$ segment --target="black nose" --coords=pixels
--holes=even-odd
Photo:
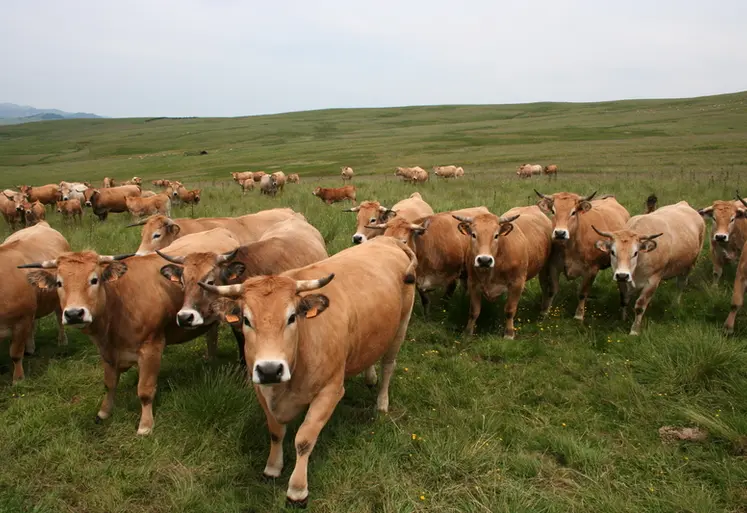
[[[85,206],[89,207],[93,206],[92,205],[90,201],[86,201],[88,202],[85,202]]]
[[[353,240],[352,238],[354,244],[358,244],[362,243],[363,237],[360,235],[357,234],[353,236]]]
[[[255,371],[261,384],[275,383],[279,383],[283,374],[284,368],[284,364],[277,362],[265,362],[255,366]]]
[[[489,267],[492,265],[493,261],[493,257],[489,256],[483,256],[485,255],[481,256],[477,256],[477,262],[480,267]]]
[[[188,327],[192,325],[194,318],[193,313],[187,312],[179,312],[177,315],[177,325],[182,326]]]
[[[615,273],[615,279],[620,282],[623,282],[628,281],[630,275],[628,274],[630,273]]]
[[[68,323],[73,324],[82,322],[84,314],[84,309],[80,308],[75,309],[66,309],[64,312],[64,317]]]
[[[723,234],[717,234],[714,236],[714,240],[717,241],[722,242],[727,240],[727,235]]]
[[[564,240],[565,238],[565,232],[554,232],[554,238],[558,240]]]

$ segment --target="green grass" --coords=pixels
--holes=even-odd
[[[584,326],[573,320],[578,283],[563,282],[551,319],[538,323],[539,286],[531,281],[521,301],[516,341],[502,340],[503,300],[484,308],[474,339],[462,336],[469,304],[461,290],[425,321],[418,301],[393,382],[390,415],[374,415],[375,393],[354,377],[312,455],[309,469],[312,512],[569,512],[735,512],[747,510],[747,465],[744,460],[747,421],[747,315],[739,314],[736,335],[726,339],[719,330],[729,308],[734,268],[728,268],[719,287],[710,286],[711,267],[706,246],[679,307],[673,304],[677,285],[664,283],[652,300],[641,337],[628,337],[629,323],[618,320],[618,295],[608,270],[597,277]],[[331,254],[348,247],[355,217],[325,205],[309,193],[313,185],[336,185],[340,164],[354,166],[359,199],[376,198],[390,205],[414,190],[392,177],[394,165],[461,164],[468,174],[462,182],[431,182],[418,188],[436,211],[483,204],[496,213],[534,201],[532,190],[614,193],[632,213],[641,213],[646,196],[656,191],[662,205],[684,199],[696,206],[732,196],[735,186],[747,192],[747,93],[690,100],[322,111],[240,119],[127,120],[78,120],[0,127],[0,186],[74,179],[182,177],[205,188],[195,216],[236,215],[282,205],[302,211],[324,236]],[[135,437],[140,408],[134,370],[123,374],[112,419],[99,426],[92,421],[103,396],[103,372],[89,338],[69,329],[70,346],[56,347],[54,322],[48,318],[39,325],[36,355],[25,359],[27,380],[11,387],[7,349],[0,352],[0,512],[262,512],[282,510],[293,459],[292,436],[287,437],[285,471],[275,484],[260,479],[270,443],[263,414],[236,367],[235,342],[224,328],[217,361],[203,361],[204,341],[166,348],[155,407],[156,425],[151,437]],[[114,215],[102,225],[88,213],[80,229],[48,216],[76,250],[91,247],[103,253],[129,252],[138,246],[139,230],[124,228],[130,218]],[[229,171],[261,168],[300,172],[303,182],[273,200],[254,193],[241,197],[238,187],[226,181]],[[661,425],[698,425],[711,431],[708,442],[662,445],[656,432]],[[558,181],[515,179],[516,165],[531,161],[561,165]],[[192,216],[191,209],[177,209],[175,216]],[[183,155],[206,148],[207,156]]]

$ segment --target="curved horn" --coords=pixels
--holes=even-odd
[[[533,189],[536,194],[541,198],[549,200],[553,201],[551,200],[554,199],[550,196],[545,195],[541,193],[535,189]]]
[[[737,189],[736,194],[736,199],[740,201],[745,207],[747,207],[747,203],[741,196]]]
[[[98,263],[107,263],[121,260],[132,257],[136,255],[136,253],[132,253],[128,254],[122,254],[113,256],[103,255],[98,255]]]
[[[321,288],[328,284],[335,276],[334,272],[331,274],[322,278],[314,280],[300,280],[296,281],[296,293],[300,292],[313,290]]]
[[[452,214],[452,217],[458,220],[458,221],[467,223],[471,223],[475,220],[471,217],[461,216]]]
[[[378,229],[385,230],[387,227],[388,226],[384,223],[381,224],[365,225],[365,228],[374,229]]]
[[[175,264],[183,264],[185,260],[185,256],[175,256],[173,257],[161,252],[162,251],[156,250],[156,252],[159,256],[168,261]]]
[[[216,259],[216,263],[219,264],[227,262],[233,260],[236,256],[238,252],[239,248],[238,246],[237,248],[232,251],[218,255]]]
[[[611,234],[609,233],[603,232],[599,230],[593,225],[592,226],[593,230],[598,234],[603,237],[612,239],[613,238]]]
[[[507,218],[501,218],[499,219],[499,223],[503,224],[506,223],[510,223],[520,217],[520,214],[516,214],[518,215],[511,216]]]
[[[659,233],[657,234],[645,236],[640,238],[640,240],[652,240],[659,237],[663,235],[663,233]]]
[[[582,199],[586,201],[591,201],[594,196],[596,195],[597,191],[594,191],[593,193],[588,196],[584,198]]]
[[[380,205],[378,209],[380,211],[378,212],[384,213],[391,209],[388,209],[387,207]]]
[[[218,286],[210,285],[200,281],[198,285],[204,289],[212,293],[222,296],[231,297],[235,298],[240,297],[243,292],[243,284]]]
[[[127,228],[141,226],[146,224],[150,218],[151,217],[149,217],[134,223],[130,224],[126,226]]]
[[[57,267],[57,261],[56,259],[50,260],[39,262],[33,263],[17,266],[17,268],[22,269],[31,268],[35,268],[52,269]]]
[[[360,206],[355,206],[357,207],[353,207],[341,210],[344,212],[357,212],[360,210]]]

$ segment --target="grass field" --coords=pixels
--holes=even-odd
[[[719,286],[712,286],[707,243],[680,305],[674,306],[675,282],[662,284],[647,311],[642,336],[628,337],[629,323],[618,320],[618,294],[608,269],[597,277],[583,326],[573,320],[578,282],[563,281],[551,318],[538,323],[540,295],[536,280],[530,283],[520,303],[517,340],[502,340],[503,300],[484,308],[474,339],[462,336],[469,304],[461,289],[425,321],[418,301],[393,380],[389,415],[374,415],[375,395],[358,376],[346,384],[347,393],[321,435],[309,465],[310,512],[747,512],[747,314],[739,314],[735,336],[724,338],[720,329],[729,309],[734,269],[728,267]],[[414,190],[392,177],[394,165],[460,164],[468,174],[462,181],[432,181],[417,188],[436,211],[483,204],[497,213],[535,201],[533,190],[613,193],[632,214],[641,213],[646,196],[655,191],[662,205],[684,199],[696,207],[732,197],[737,186],[747,195],[747,93],[686,100],[323,111],[238,119],[74,120],[0,127],[0,187],[78,179],[182,177],[188,185],[203,185],[203,202],[194,209],[176,209],[175,216],[235,215],[285,205],[305,214],[324,236],[331,254],[350,246],[355,216],[325,205],[309,193],[315,185],[338,185],[340,164],[354,167],[359,198],[392,204]],[[155,407],[156,425],[151,437],[135,437],[140,410],[134,369],[122,376],[113,417],[100,426],[92,422],[104,393],[102,368],[91,341],[69,329],[70,346],[57,348],[55,321],[46,318],[37,331],[37,354],[24,360],[27,380],[11,387],[7,342],[0,353],[0,512],[266,512],[282,510],[293,461],[292,436],[287,436],[284,475],[273,484],[261,479],[270,442],[262,411],[240,374],[232,335],[223,329],[218,360],[205,362],[203,339],[165,350]],[[101,224],[88,212],[81,227],[73,227],[50,213],[49,222],[66,236],[75,250],[94,248],[103,254],[135,250],[140,231],[125,227],[130,217],[116,214]],[[275,199],[246,194],[228,180],[230,171],[260,169],[299,172],[303,181]],[[710,432],[707,442],[663,445],[657,431],[662,425],[698,426]],[[515,178],[518,163],[557,163],[562,170],[558,180]],[[187,156],[205,148],[209,155]]]

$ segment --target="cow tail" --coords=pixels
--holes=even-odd
[[[397,244],[407,255],[410,260],[410,263],[406,269],[404,279],[404,284],[414,284],[416,280],[416,276],[415,274],[417,266],[417,258],[414,252],[405,244],[398,240],[394,240]]]

